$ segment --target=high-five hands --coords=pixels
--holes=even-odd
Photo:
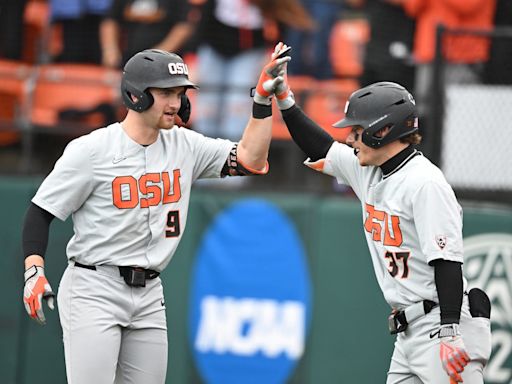
[[[270,62],[266,64],[262,70],[254,95],[254,102],[264,105],[271,105],[273,95],[278,85],[284,81],[284,77],[286,73],[286,63],[291,60],[290,56],[286,56],[286,53],[291,49],[280,41],[275,47],[274,52],[272,53]]]
[[[52,310],[54,309],[54,294],[49,283],[44,274],[44,267],[33,265],[25,271],[24,276],[25,280],[23,301],[24,301],[25,308],[28,314],[39,323],[43,325],[46,321],[43,310],[43,304],[42,306],[43,298],[47,303],[48,307]]]
[[[276,48],[272,57],[276,56],[277,57],[288,58],[279,68],[278,72],[275,71],[270,73],[276,81],[273,83],[269,83],[274,87],[272,91],[276,96],[277,104],[280,110],[285,110],[291,108],[295,103],[294,95],[290,89],[288,82],[287,73],[287,62],[291,60],[289,53],[292,48],[282,43],[279,43]]]

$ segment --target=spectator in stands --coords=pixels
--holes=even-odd
[[[0,57],[15,60],[21,60],[23,54],[24,32],[23,16],[27,0],[0,0]]]
[[[239,137],[251,107],[250,89],[257,81],[257,73],[256,69],[261,67],[264,59],[266,46],[263,31],[263,17],[258,7],[244,0],[223,1],[219,0],[206,0],[200,5],[201,17],[198,33],[198,80],[201,90],[193,107],[197,107],[197,113],[194,122],[194,129],[208,136],[227,138]]]
[[[194,106],[197,112],[193,125],[195,130],[209,136],[231,139],[239,137],[246,123],[246,117],[251,107],[250,89],[257,83],[257,69],[261,67],[267,45],[264,34],[264,23],[267,18],[271,18],[275,21],[299,27],[312,24],[311,20],[296,0],[281,0],[277,1],[267,0],[190,0],[198,7],[201,17],[198,27],[198,80],[201,90]]]
[[[486,65],[485,76],[485,82],[492,84],[512,84],[512,36],[510,35],[505,37],[493,37],[491,44],[491,49],[490,58]],[[496,27],[512,27],[512,1],[508,0],[497,0],[495,16],[494,22]]]
[[[190,12],[188,0],[113,0],[112,5],[100,28],[102,55],[102,64],[111,67],[122,67],[127,60],[136,53],[145,49],[154,48],[174,52],[181,53],[180,49],[190,37],[193,31],[191,20],[193,16]]]
[[[395,0],[401,2],[407,14],[416,19],[416,28],[414,42],[414,55],[417,65],[415,80],[415,97],[418,104],[418,110],[420,117],[429,115],[428,107],[430,103],[433,69],[432,63],[435,57],[436,47],[436,29],[439,24],[452,28],[492,29],[496,0]],[[489,39],[466,34],[462,35],[452,35],[444,36],[442,43],[443,57],[445,61],[444,69],[444,83],[480,83],[484,63],[489,59]]]
[[[365,51],[363,66],[363,73],[360,80],[361,87],[384,80],[399,83],[407,89],[413,89],[414,83],[414,66],[412,58],[412,51],[414,31],[414,20],[406,15],[398,0],[352,0],[352,5],[363,6],[370,25],[370,38]]]
[[[53,58],[54,61],[61,62],[71,62],[101,64],[101,55],[99,35],[99,27],[102,19],[110,7],[112,0],[50,0],[50,15],[52,24],[59,24],[62,29],[62,51],[57,57]]]
[[[330,59],[329,46],[330,37],[333,27],[340,17],[344,9],[346,0],[301,0],[304,6],[315,21],[314,28],[303,30],[293,28],[289,28],[286,34],[285,41],[296,49],[294,53],[294,59],[289,63],[288,72],[291,75],[307,75],[321,80],[330,79],[334,76]]]

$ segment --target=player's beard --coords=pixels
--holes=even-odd
[[[169,115],[163,114],[160,118],[158,122],[158,128],[161,129],[170,129],[174,127],[176,119],[175,118],[176,115]]]

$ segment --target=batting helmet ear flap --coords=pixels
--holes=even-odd
[[[179,110],[177,113],[183,123],[187,123],[190,118],[191,112],[191,105],[190,100],[186,94],[182,94],[181,97],[181,105]]]
[[[125,106],[138,112],[142,112],[148,109],[153,105],[154,99],[151,93],[147,90],[142,92],[123,78],[121,86],[121,90],[123,101]],[[133,96],[138,100],[133,100],[132,97]]]

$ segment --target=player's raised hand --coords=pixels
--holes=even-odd
[[[440,346],[440,358],[444,369],[450,377],[450,384],[453,384],[463,382],[461,374],[470,360],[470,358],[466,351],[464,343],[459,330],[458,324],[447,324],[441,326],[439,330]]]
[[[291,108],[295,103],[294,95],[290,88],[288,83],[287,68],[287,62],[285,62],[282,68],[279,76],[284,79],[276,84],[276,88],[274,92],[276,96],[277,105],[280,110],[285,110]]]
[[[54,309],[54,294],[49,283],[44,274],[44,267],[33,265],[25,271],[24,276],[25,280],[24,291],[24,302],[25,308],[30,317],[31,317],[41,324],[45,324],[46,320],[44,315],[42,303],[43,299],[47,302],[48,307],[52,310]]]
[[[272,53],[270,62],[266,64],[262,70],[254,95],[254,101],[259,104],[270,105],[272,96],[277,86],[284,80],[283,77],[285,64],[291,59],[289,56],[285,56],[289,49],[287,45],[281,42],[279,42],[275,47],[274,52]]]

